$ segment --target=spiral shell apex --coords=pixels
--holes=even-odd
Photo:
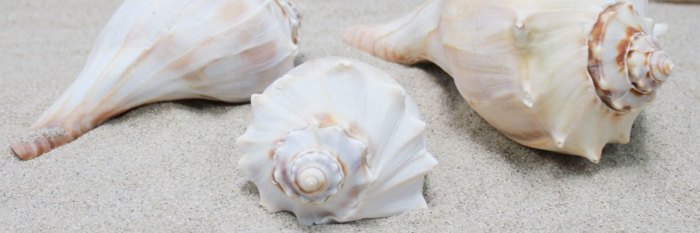
[[[237,141],[237,145],[244,154],[239,165],[244,172],[258,187],[262,205],[270,211],[292,211],[297,217],[299,222],[306,225],[348,221],[389,216],[413,209],[427,207],[422,194],[425,175],[438,163],[426,149],[424,132],[425,124],[420,117],[415,105],[402,88],[385,73],[366,64],[346,58],[331,57],[308,62],[296,68],[266,89],[264,93],[252,97],[253,118],[250,126]]]
[[[519,143],[530,147],[585,157],[596,163],[600,161],[603,147],[608,143],[628,143],[633,122],[641,112],[654,98],[657,90],[669,78],[673,66],[669,55],[661,49],[656,37],[664,33],[666,26],[658,24],[646,16],[647,0],[616,1],[610,0],[430,0],[413,12],[392,22],[378,25],[356,26],[347,30],[344,37],[349,44],[384,59],[404,64],[411,64],[422,61],[433,61],[452,76],[459,91],[470,106],[483,118],[506,136]]]
[[[626,111],[643,107],[654,98],[655,91],[663,82],[667,80],[673,66],[667,53],[662,50],[653,35],[654,25],[646,20],[635,8],[633,4],[625,2],[619,2],[609,6],[599,14],[598,19],[590,33],[588,42],[589,54],[588,71],[595,86],[598,95],[605,104],[617,111]]]

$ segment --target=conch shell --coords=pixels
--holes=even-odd
[[[673,66],[667,53],[660,49],[656,37],[667,29],[664,25],[655,25],[653,20],[645,17],[647,1],[577,0],[431,0],[410,14],[387,24],[368,26],[358,26],[348,29],[345,34],[345,41],[360,49],[387,60],[405,64],[412,64],[423,61],[432,61],[441,67],[454,78],[457,87],[470,106],[492,125],[510,138],[523,145],[546,150],[582,156],[596,163],[600,160],[603,147],[608,143],[628,143],[633,122],[647,104],[653,100],[656,91],[669,76]]]
[[[247,102],[251,94],[260,92],[273,81],[293,68],[293,60],[297,53],[297,30],[300,18],[294,8],[285,0],[178,0],[158,1],[126,0],[99,35],[82,73],[54,104],[49,108],[31,128],[37,131],[38,135],[26,141],[11,145],[12,150],[22,159],[31,159],[73,140],[112,117],[140,105],[163,101],[197,98],[230,102]]]
[[[240,168],[258,187],[262,205],[271,212],[290,211],[297,216],[299,223],[307,225],[351,221],[366,218],[376,218],[397,214],[406,210],[427,207],[422,194],[425,175],[438,163],[427,150],[424,133],[426,125],[420,118],[417,108],[403,89],[385,73],[371,66],[351,59],[333,57],[307,62],[276,81],[261,94],[252,96],[253,119],[248,129],[237,141],[237,145],[244,154],[240,162]]]

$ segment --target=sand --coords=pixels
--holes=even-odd
[[[425,194],[429,207],[386,218],[340,224],[304,227],[290,213],[268,213],[261,207],[255,186],[244,178],[237,166],[240,154],[234,144],[235,138],[243,133],[251,116],[250,105],[233,105],[202,101],[184,101],[156,104],[141,107],[110,121],[73,142],[32,161],[21,162],[6,147],[0,154],[0,232],[191,231],[207,232],[258,231],[378,232],[511,231],[700,232],[700,90],[698,76],[700,72],[700,29],[700,5],[651,4],[650,11],[656,18],[671,25],[671,31],[661,42],[674,57],[677,67],[674,75],[660,91],[656,101],[635,121],[630,144],[607,146],[600,164],[596,165],[582,158],[534,150],[519,145],[503,136],[478,116],[459,95],[451,79],[434,64],[410,67],[389,63],[364,54],[342,43],[342,30],[353,23],[379,22],[393,18],[418,6],[424,0],[367,0],[345,1],[297,0],[297,5],[304,13],[301,60],[333,56],[346,56],[365,61],[387,71],[403,85],[416,102],[428,125],[427,134],[428,146],[440,163],[427,178]],[[9,143],[22,134],[77,76],[99,31],[119,4],[119,0],[0,1],[0,108],[0,141]]]

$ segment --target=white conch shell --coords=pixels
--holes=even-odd
[[[577,0],[432,0],[406,16],[390,23],[374,26],[358,26],[347,30],[344,40],[356,47],[388,60],[405,64],[411,64],[425,60],[435,62],[453,77],[460,92],[472,108],[492,125],[513,140],[530,147],[582,156],[596,163],[600,160],[602,148],[608,143],[628,143],[633,122],[642,110],[655,97],[655,91],[669,76],[672,65],[667,54],[660,49],[655,37],[665,32],[665,26],[654,25],[651,19],[645,18],[647,1]]]
[[[293,68],[293,60],[298,52],[296,33],[300,19],[293,7],[285,0],[160,0],[154,1],[126,0],[99,35],[82,73],[64,93],[41,117],[31,128],[41,133],[28,141],[11,145],[12,150],[22,159],[30,159],[71,141],[112,117],[135,107],[149,103],[172,100],[198,98],[230,102],[248,101],[251,94],[260,92],[273,81]]]
[[[300,223],[307,225],[351,221],[366,218],[384,217],[412,209],[426,207],[426,203],[422,195],[424,176],[438,163],[426,149],[424,132],[426,125],[420,118],[416,106],[402,88],[385,73],[364,63],[346,58],[333,57],[307,62],[276,81],[261,94],[252,96],[253,119],[245,134],[238,138],[237,145],[244,154],[240,162],[240,168],[257,185],[263,206],[272,212],[291,211],[296,215]]]

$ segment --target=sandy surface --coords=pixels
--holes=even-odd
[[[76,141],[29,162],[21,162],[5,148],[0,155],[0,232],[145,231],[318,231],[345,232],[362,231],[421,232],[505,230],[672,232],[700,231],[700,90],[698,76],[700,72],[700,29],[700,6],[663,4],[652,4],[651,14],[671,25],[671,33],[662,40],[664,47],[674,56],[677,67],[674,76],[659,93],[657,100],[635,121],[630,144],[607,146],[601,164],[595,165],[584,159],[525,148],[504,137],[473,112],[461,98],[451,80],[436,66],[407,67],[386,62],[361,53],[341,43],[341,31],[352,23],[379,22],[393,18],[419,5],[424,0],[391,0],[325,1],[297,0],[298,6],[304,13],[302,60],[335,55],[353,57],[377,66],[392,74],[416,101],[428,125],[428,146],[441,164],[428,177],[425,192],[430,209],[417,210],[391,217],[344,224],[304,227],[297,224],[294,216],[287,213],[268,213],[258,205],[259,199],[255,186],[242,177],[237,165],[240,155],[233,140],[244,131],[250,116],[250,105],[229,105],[203,101],[185,101],[150,105],[136,109],[93,130]],[[0,105],[0,141],[9,142],[19,135],[51,104],[79,73],[99,30],[119,4],[117,0],[16,1],[2,0],[0,4]]]

